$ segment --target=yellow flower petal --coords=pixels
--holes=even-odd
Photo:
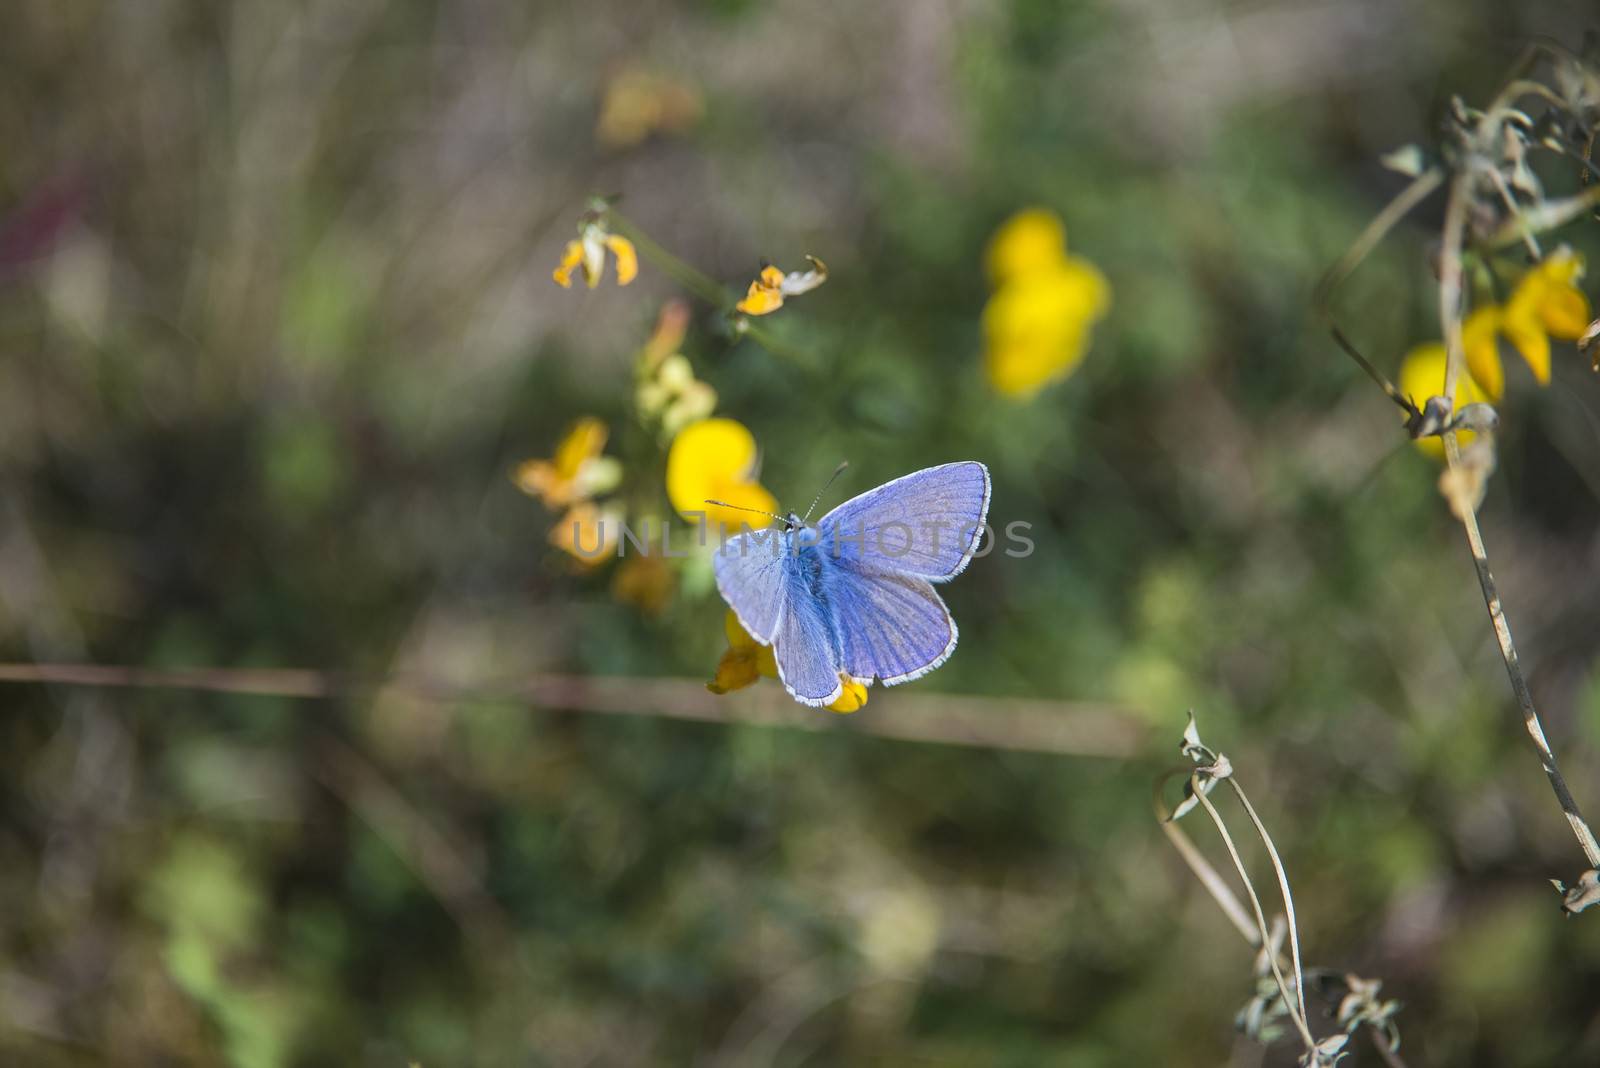
[[[730,608],[725,614],[724,625],[729,647],[719,663],[715,677],[706,686],[713,693],[722,694],[751,685],[761,676],[777,678],[775,658],[771,647],[759,645],[743,628]]]
[[[612,595],[618,602],[635,606],[646,616],[659,617],[670,604],[676,585],[675,574],[664,558],[656,553],[642,554],[634,551],[621,565],[612,580]]]
[[[747,650],[756,648],[760,645],[747,632],[739,621],[737,614],[730,607],[725,613],[724,624],[725,634],[730,649],[737,650]]]
[[[620,509],[613,507],[602,508],[591,502],[581,502],[574,505],[552,529],[549,536],[550,543],[568,553],[581,565],[586,568],[598,566],[614,554],[623,522],[623,515]]]
[[[1411,397],[1420,408],[1431,397],[1442,391],[1446,362],[1445,346],[1439,342],[1430,342],[1414,347],[1405,355],[1399,371],[1397,387],[1402,394]],[[1483,402],[1489,399],[1469,375],[1459,376],[1456,393],[1459,400],[1456,409],[1471,403]],[[1444,461],[1444,448],[1441,438],[1434,436],[1415,440],[1418,449],[1438,461]],[[1472,431],[1458,431],[1457,436],[1458,443],[1463,449],[1478,436]]]
[[[634,280],[638,272],[638,259],[635,247],[631,241],[618,235],[607,235],[603,241],[614,257],[617,282],[619,286],[626,286]]]
[[[606,424],[592,417],[586,417],[574,423],[556,449],[553,460],[534,459],[523,462],[513,472],[513,480],[522,491],[538,498],[549,508],[558,509],[613,488],[621,479],[621,466],[617,461],[600,457],[608,436]]]
[[[579,240],[568,241],[559,264],[553,271],[552,276],[554,281],[563,288],[570,288],[572,271],[579,266],[583,259],[583,246]]]
[[[1551,371],[1551,352],[1550,339],[1541,321],[1508,320],[1502,324],[1502,330],[1527,363],[1540,385],[1549,385]],[[1497,400],[1500,394],[1496,390],[1493,394]]]
[[[1462,330],[1462,339],[1467,368],[1472,378],[1488,397],[1498,401],[1503,394],[1504,372],[1498,349],[1498,335],[1505,317],[1498,306],[1489,305],[1474,310],[1465,320]],[[1432,396],[1439,394],[1443,386],[1443,368],[1441,367],[1439,381],[1422,387],[1426,392],[1412,394],[1413,401],[1420,407]]]
[[[843,689],[841,696],[826,707],[830,710],[842,714],[855,712],[866,704],[868,699],[868,692],[865,685],[852,679],[846,675],[841,675],[841,682]]]
[[[730,649],[724,653],[719,662],[713,679],[706,683],[706,689],[715,694],[721,695],[753,685],[760,678],[753,655]]]
[[[666,486],[671,505],[681,514],[704,513],[708,522],[734,531],[746,524],[757,528],[766,525],[759,514],[705,503],[712,498],[753,511],[776,513],[777,501],[754,479],[758,455],[755,438],[740,422],[725,418],[709,418],[688,424],[674,437],[667,457]]]
[[[736,309],[744,314],[754,316],[763,316],[779,309],[783,304],[783,297],[779,291],[763,287],[757,282],[752,282],[746,296],[735,305]]]
[[[1550,335],[1565,340],[1576,340],[1582,337],[1592,320],[1591,306],[1587,296],[1580,290],[1571,285],[1553,287],[1540,307],[1539,311],[1542,324]]]
[[[584,462],[601,454],[608,438],[608,429],[605,423],[594,417],[584,417],[575,421],[557,448],[554,460],[557,471],[565,479],[575,478]]]
[[[672,299],[664,303],[651,336],[641,352],[640,365],[645,372],[651,371],[670,355],[677,351],[686,334],[690,319],[690,308],[684,300]]]
[[[769,314],[782,306],[784,299],[782,289],[784,278],[783,272],[774,266],[769,265],[764,267],[757,279],[751,282],[745,297],[736,304],[736,309],[748,315],[757,316]]]
[[[1059,267],[1065,257],[1065,229],[1061,219],[1055,213],[1043,208],[1030,208],[1016,213],[997,230],[986,251],[986,266],[991,279],[997,284],[1030,274]]]
[[[992,387],[1005,396],[1027,398],[1052,381],[1070,373],[1081,361],[1087,349],[1090,325],[1104,315],[1110,301],[1110,287],[1099,271],[1083,260],[1064,260],[1051,269],[1020,276],[1001,286],[986,305],[983,315],[986,369]]]

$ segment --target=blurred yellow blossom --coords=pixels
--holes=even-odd
[[[721,695],[753,685],[760,677],[779,678],[773,648],[759,644],[743,628],[731,608],[725,614],[724,624],[728,647],[718,664],[714,678],[706,684],[708,691]],[[841,674],[842,695],[826,708],[839,713],[854,712],[868,703],[867,685]]]
[[[1007,396],[1025,400],[1049,383],[1070,373],[1084,357],[1093,325],[1104,316],[1110,305],[1110,286],[1100,271],[1086,260],[1066,254],[1064,225],[1054,213],[1038,208],[1021,211],[1002,226],[989,245],[985,261],[995,289],[983,313],[986,372],[993,389]]]
[[[675,353],[664,358],[650,375],[641,380],[636,392],[636,403],[643,417],[659,420],[663,433],[669,437],[691,423],[709,416],[716,408],[717,394],[710,385],[697,379],[688,360],[680,354]]]
[[[1017,278],[1047,272],[1058,267],[1065,255],[1065,230],[1063,222],[1055,213],[1043,208],[1028,208],[1015,214],[996,232],[986,251],[985,262],[992,283],[997,287]]]
[[[1548,385],[1551,373],[1551,338],[1577,341],[1589,325],[1591,311],[1587,296],[1575,284],[1584,271],[1581,257],[1564,246],[1527,271],[1519,281],[1504,305],[1488,305],[1474,310],[1463,324],[1463,343],[1468,370],[1490,400],[1499,400],[1504,392],[1504,371],[1499,353],[1499,339],[1503,336],[1519,352],[1540,384]]]
[[[705,418],[686,425],[672,440],[667,459],[666,488],[673,507],[687,518],[696,513],[705,513],[707,525],[718,524],[726,530],[738,530],[743,523],[761,527],[761,518],[739,508],[774,514],[778,508],[776,500],[757,480],[759,454],[752,432],[732,418]],[[709,498],[739,507],[730,508],[707,504]]]
[[[806,255],[810,269],[804,272],[791,272],[786,274],[776,267],[769,265],[765,266],[758,277],[750,283],[746,296],[736,304],[736,309],[746,315],[759,316],[769,314],[782,306],[786,297],[798,296],[818,287],[827,280],[828,272],[826,265],[814,256]]]
[[[687,333],[690,317],[690,310],[686,301],[675,298],[666,301],[663,305],[654,328],[640,355],[640,365],[645,371],[653,370],[665,357],[678,351]]]
[[[513,480],[524,492],[539,498],[549,508],[556,509],[609,492],[619,484],[622,474],[620,461],[601,455],[608,437],[608,429],[604,423],[594,417],[585,417],[575,422],[556,449],[552,460],[537,459],[525,461],[514,470]]]
[[[606,251],[610,250],[615,260],[616,278],[619,285],[626,286],[636,277],[638,270],[637,254],[634,245],[626,238],[609,233],[602,220],[591,214],[586,216],[580,227],[580,237],[566,244],[560,264],[552,271],[553,280],[563,288],[570,288],[573,270],[580,269],[588,288],[595,288],[599,283],[603,273]]]
[[[1442,392],[1445,374],[1446,354],[1445,346],[1439,342],[1428,342],[1412,348],[1403,359],[1399,372],[1397,387],[1401,394],[1410,398],[1420,409],[1429,398]],[[1487,401],[1487,397],[1470,376],[1463,375],[1458,378],[1456,403],[1452,410],[1457,411],[1469,404]],[[1444,459],[1444,446],[1439,436],[1429,436],[1415,439],[1416,446],[1424,453],[1439,461]],[[1476,439],[1477,433],[1461,429],[1457,434],[1458,443],[1463,450]]]
[[[578,563],[588,568],[597,566],[614,555],[625,518],[621,508],[613,504],[598,505],[589,501],[582,501],[573,505],[550,531],[549,540],[551,544],[571,555]]]
[[[773,648],[758,644],[743,628],[734,612],[730,608],[725,614],[724,623],[728,646],[718,665],[713,680],[707,683],[707,690],[720,695],[753,685],[761,676],[778,678]]]
[[[660,616],[670,604],[676,585],[675,572],[655,547],[646,553],[630,552],[613,577],[611,591],[617,601],[637,607],[644,615],[653,617]]]
[[[640,354],[636,369],[635,404],[644,422],[658,421],[664,437],[669,439],[688,424],[711,415],[716,406],[717,394],[710,385],[697,379],[689,362],[677,349],[686,335],[689,315],[687,304],[673,299],[663,306],[655,329]]]
[[[638,144],[654,133],[678,133],[693,127],[703,115],[704,107],[700,92],[692,87],[664,76],[631,66],[621,70],[607,82],[596,127],[597,140],[608,147],[625,148]]]

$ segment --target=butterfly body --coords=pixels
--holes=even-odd
[[[873,489],[836,508],[811,527],[791,513],[781,529],[750,531],[728,540],[718,551],[714,565],[719,589],[754,640],[773,647],[781,681],[796,700],[809,705],[826,705],[840,697],[846,679],[868,684],[875,680],[891,685],[917,678],[942,664],[955,648],[958,632],[952,617],[932,586],[963,571],[981,538],[989,499],[989,477],[983,464],[967,461],[925,469]]]

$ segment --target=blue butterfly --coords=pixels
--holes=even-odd
[[[972,460],[925,468],[863,493],[827,513],[813,528],[793,512],[781,519],[782,529],[751,530],[726,540],[713,559],[717,586],[747,632],[760,644],[773,646],[781,683],[796,700],[810,706],[826,706],[841,697],[844,677],[869,686],[874,679],[893,685],[921,677],[944,663],[957,645],[957,625],[932,584],[951,580],[967,566],[983,534],[991,487],[986,466]]]

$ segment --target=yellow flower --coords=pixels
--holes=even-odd
[[[1442,393],[1446,362],[1446,348],[1441,342],[1429,342],[1415,347],[1406,354],[1400,367],[1397,388],[1402,395],[1410,397],[1419,408],[1431,397]],[[1452,410],[1458,411],[1467,404],[1483,402],[1489,399],[1469,375],[1458,376],[1456,403]],[[1442,440],[1437,435],[1414,440],[1416,445],[1422,452],[1442,462],[1445,456]],[[1464,449],[1478,437],[1473,431],[1457,431],[1458,444]]]
[[[1005,396],[1026,399],[1052,381],[1070,374],[1087,351],[1092,325],[1105,315],[1110,303],[1110,287],[1102,274],[1089,261],[1067,255],[1060,218],[1042,209],[1028,209],[1013,217],[998,231],[987,252],[987,267],[996,287],[983,313],[986,371],[992,387]]]
[[[773,648],[759,644],[740,624],[731,608],[725,614],[724,624],[728,647],[718,664],[714,678],[706,684],[708,691],[721,695],[753,685],[760,677],[779,678]],[[841,714],[857,711],[868,702],[867,685],[841,673],[842,695],[826,708]]]
[[[641,369],[646,372],[652,371],[669,355],[677,352],[686,335],[690,319],[690,308],[684,300],[672,299],[664,302],[654,330],[640,353],[639,362]]]
[[[1474,310],[1463,325],[1463,343],[1469,371],[1490,399],[1498,401],[1504,393],[1504,372],[1498,349],[1499,337],[1504,336],[1519,352],[1540,384],[1549,385],[1551,370],[1550,339],[1576,340],[1582,337],[1590,321],[1590,303],[1575,283],[1583,274],[1583,260],[1568,248],[1559,249],[1523,274],[1505,305],[1491,305]]]
[[[665,559],[655,551],[641,553],[634,551],[623,563],[613,577],[611,589],[613,597],[619,602],[635,606],[646,616],[659,617],[671,602],[676,583],[674,572]]]
[[[843,692],[839,698],[826,707],[830,710],[838,713],[845,714],[856,711],[867,703],[868,693],[866,685],[846,675],[840,675]]]
[[[740,508],[775,514],[778,502],[757,480],[758,452],[754,436],[741,424],[729,418],[707,418],[689,424],[676,434],[669,449],[666,471],[666,490],[673,507],[687,518],[693,518],[693,513],[704,513],[708,526],[719,523],[724,530],[736,530],[746,523],[757,528],[765,525],[760,516]],[[739,508],[731,508],[706,503],[711,498]]]
[[[513,473],[513,480],[524,492],[541,499],[547,508],[556,509],[608,492],[620,482],[622,471],[618,460],[601,456],[608,436],[606,424],[592,417],[585,417],[575,423],[557,447],[553,460],[528,460],[519,465]]]
[[[700,120],[704,110],[700,93],[693,88],[633,66],[622,70],[607,83],[595,134],[599,142],[610,147],[625,148],[640,143],[654,132],[676,133],[691,127]]]
[[[620,508],[612,504],[600,505],[587,501],[582,501],[573,505],[550,531],[549,540],[552,545],[568,553],[581,565],[587,568],[595,567],[614,555],[624,521],[624,514]]]
[[[638,270],[637,254],[634,245],[626,238],[609,233],[601,221],[589,216],[581,226],[579,238],[568,242],[559,265],[552,272],[553,280],[563,288],[570,288],[572,272],[580,267],[587,286],[594,289],[599,283],[603,273],[606,250],[610,250],[615,260],[616,278],[619,285],[626,286],[636,277]]]
[[[991,240],[986,252],[986,264],[992,283],[997,286],[1013,279],[1052,270],[1060,264],[1065,254],[1065,231],[1063,222],[1055,213],[1043,208],[1029,208],[1015,214],[1003,224]]]
[[[688,424],[709,417],[716,407],[717,394],[710,385],[695,378],[691,365],[682,354],[674,353],[665,357],[652,369],[645,369],[636,390],[635,400],[641,415],[647,419],[658,419],[664,436],[669,438]]]
[[[774,654],[771,647],[760,645],[743,628],[732,609],[726,611],[724,623],[728,646],[719,663],[713,680],[707,683],[707,689],[716,694],[724,694],[753,685],[763,675],[770,678],[778,678]]]
[[[801,295],[823,284],[828,278],[827,266],[817,258],[806,255],[810,270],[803,272],[791,272],[786,275],[779,268],[769,265],[765,266],[758,277],[750,283],[746,296],[736,304],[736,309],[746,315],[764,316],[783,306],[785,297]]]

